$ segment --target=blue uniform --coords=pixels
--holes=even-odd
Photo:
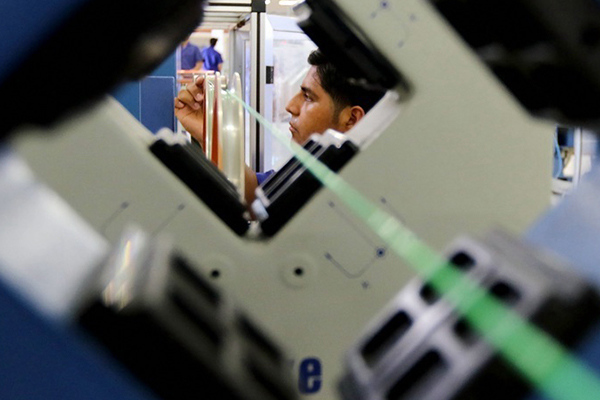
[[[270,170],[262,173],[258,172],[256,173],[257,181],[258,185],[260,185],[270,176],[275,172],[274,170]]]
[[[187,45],[183,46],[181,50],[181,69],[185,70],[189,70],[193,69],[196,65],[198,61],[203,61],[203,57],[201,52],[199,48],[191,43],[187,43]]]
[[[223,63],[223,61],[220,53],[218,52],[212,46],[202,50],[202,54],[204,59],[204,63],[203,70],[211,70],[216,72],[220,70],[218,70],[218,65]]]

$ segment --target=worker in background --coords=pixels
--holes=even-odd
[[[292,136],[292,140],[299,144],[303,144],[313,133],[321,134],[330,128],[342,133],[351,130],[381,98],[385,92],[381,90],[367,89],[361,86],[353,84],[317,49],[309,55],[308,61],[311,66],[302,83],[299,92],[288,102],[286,109],[291,115],[289,129]],[[193,83],[182,89],[175,100],[175,114],[183,126],[199,143],[203,143],[203,102],[204,98],[203,85],[204,78],[200,77]],[[256,187],[275,171],[256,173],[246,166],[245,189],[245,197],[248,205],[254,200]]]
[[[203,66],[203,61],[204,59],[201,52],[199,48],[193,44],[189,42],[189,36],[181,45],[181,70],[201,70]]]
[[[210,46],[202,50],[202,55],[204,60],[204,64],[203,69],[209,71],[220,72],[222,69],[223,60],[220,53],[215,50],[215,46],[218,40],[217,38],[210,38]]]

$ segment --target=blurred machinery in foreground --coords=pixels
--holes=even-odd
[[[512,364],[499,354],[482,333],[473,328],[468,319],[456,312],[453,304],[440,296],[429,283],[417,279],[407,285],[370,325],[361,340],[347,353],[346,362],[347,374],[340,384],[340,391],[344,399],[489,399],[520,399],[537,388],[521,376]],[[501,232],[491,232],[482,240],[459,238],[447,251],[450,267],[458,269],[525,320],[530,322],[568,347],[596,337],[600,320],[600,301],[596,285],[585,281],[568,267],[536,248]],[[498,319],[495,331],[498,336],[518,327],[507,325],[508,320]],[[545,363],[549,354],[531,355],[541,365]]]
[[[295,398],[285,371],[296,370],[296,386],[301,395],[330,399],[337,396],[337,381],[345,374],[342,397],[368,398],[374,392],[395,400],[421,394],[439,398],[460,393],[478,378],[494,380],[498,357],[482,341],[465,350],[472,358],[462,364],[459,340],[471,341],[470,330],[445,302],[415,280],[415,273],[389,252],[389,248],[342,207],[334,195],[322,189],[294,159],[264,187],[257,206],[260,222],[248,223],[245,206],[225,178],[197,152],[168,137],[152,135],[109,98],[80,113],[70,111],[107,90],[115,82],[143,74],[177,45],[198,22],[202,2],[120,3],[57,0],[39,13],[54,11],[54,24],[37,26],[47,34],[41,44],[29,36],[29,56],[15,47],[17,32],[9,31],[1,41],[3,54],[16,54],[2,62],[0,96],[8,106],[0,134],[12,137],[2,149],[0,169],[0,239],[2,275],[11,286],[0,304],[18,313],[3,313],[4,367],[1,389],[33,398],[92,398],[81,394],[126,376],[107,398],[185,397],[191,392],[219,398]],[[308,0],[298,7],[299,25],[339,65],[359,72],[355,83],[389,88],[388,96],[343,140],[331,132],[308,143],[306,148],[338,171],[343,178],[440,250],[459,233],[475,233],[500,223],[522,233],[549,204],[552,124],[531,120],[443,19],[443,15],[462,32],[451,11],[464,5],[483,19],[477,3],[437,1],[441,14],[429,3],[416,0],[388,1]],[[525,244],[495,236],[480,243],[471,241],[452,261],[470,269],[484,286],[553,334],[571,336],[560,324],[565,317],[573,318],[572,329],[594,322],[595,305],[585,308],[589,284],[553,268],[540,267]],[[597,223],[586,215],[595,204],[593,182],[541,219],[529,232],[526,239],[561,252],[595,286]],[[109,54],[85,80],[94,83],[84,97],[63,79],[61,65],[85,54],[71,52],[91,23],[127,27],[128,31],[109,43]],[[528,98],[536,78],[525,74],[505,83],[532,113],[564,117],[567,122],[595,123],[592,111],[544,94]],[[587,67],[597,54],[582,52],[575,58],[562,58],[561,27],[542,25],[552,49],[548,63],[558,63],[560,73],[595,82]],[[539,47],[518,46],[524,53],[491,52],[512,63],[507,70],[523,72]],[[74,317],[121,362],[103,358],[96,344],[87,347],[69,323]],[[371,324],[365,342],[350,348],[367,322],[403,287],[396,307]],[[532,2],[492,3],[501,10],[509,6],[537,22],[519,24],[523,33],[545,18],[543,13],[520,11]],[[43,90],[57,96],[40,114],[25,107],[44,82]],[[0,14],[7,25],[28,14],[19,2],[0,5]],[[56,72],[41,80],[23,79],[42,59],[56,63]],[[279,203],[308,187],[313,192],[289,214]],[[138,224],[151,238],[120,241],[131,222]],[[574,13],[583,5],[591,6],[585,18],[599,19],[596,2],[572,1]],[[65,338],[57,352],[38,344],[41,337]],[[561,237],[574,230],[579,240],[576,247],[561,248]],[[510,50],[495,25],[482,22],[478,29],[487,31]],[[163,233],[171,236],[179,257],[162,247],[159,238]],[[243,314],[220,295],[228,291],[244,306]],[[274,335],[291,351],[283,354],[269,338]],[[465,35],[465,40],[486,60],[487,53]],[[349,360],[349,372],[342,369],[342,355],[350,349]],[[52,324],[22,306],[33,304]],[[372,380],[362,360],[381,373]],[[518,378],[501,364],[502,376]],[[105,262],[112,243],[116,258]],[[594,43],[593,28],[586,37],[584,43]],[[514,75],[492,65],[501,77]],[[92,41],[76,48],[95,48]],[[592,84],[589,102],[597,98]],[[89,349],[83,361],[79,348]],[[576,91],[581,84],[563,88]]]
[[[0,98],[3,105],[0,135],[0,270],[2,277],[0,296],[0,357],[3,361],[0,382],[1,398],[122,399],[178,398],[253,399],[296,399],[284,353],[227,296],[192,270],[189,263],[173,251],[168,242],[136,230],[127,231],[113,247],[32,174],[27,165],[6,145],[5,137],[23,125],[48,126],[69,118],[86,109],[119,83],[143,77],[167,57],[202,20],[203,0],[139,2],[135,0],[116,3],[99,0],[60,0],[26,3],[7,1],[0,5],[1,34]]]
[[[598,127],[598,113],[600,93],[600,78],[598,74],[600,35],[600,19],[598,15],[598,2],[594,0],[584,0],[565,2],[554,0],[489,1],[485,3],[467,0],[430,0],[434,5],[490,69],[525,108],[535,115],[549,118],[571,126],[583,126],[593,129]]]
[[[170,246],[159,238],[150,238],[141,231],[127,231],[105,265],[95,273],[91,286],[83,295],[85,299],[80,304],[77,318],[80,325],[95,336],[120,361],[144,383],[162,398],[169,399],[198,398],[223,399],[268,399],[279,400],[296,398],[286,357],[282,350],[256,326],[231,299],[200,276],[182,255],[174,253]]]
[[[0,232],[1,273],[4,281],[0,303],[2,310],[0,352],[4,361],[1,393],[5,398],[99,398],[150,399],[156,396],[166,399],[197,398],[232,399],[296,399],[297,395],[291,379],[287,356],[277,343],[267,336],[232,298],[197,273],[194,266],[179,253],[166,238],[150,236],[138,229],[129,228],[112,248],[49,189],[36,180],[23,162],[8,151],[0,153],[0,183],[3,189],[0,196],[2,228]]]
[[[465,238],[458,240],[446,251],[449,261],[517,313],[567,346],[597,374],[600,345],[598,287],[600,275],[596,262],[600,254],[593,242],[600,232],[598,195],[600,170],[596,167],[574,192],[562,199],[559,205],[540,218],[520,241],[494,231],[479,241]],[[513,95],[532,114],[554,120],[580,131],[582,126],[597,131],[600,114],[600,54],[598,50],[600,26],[600,3],[586,0],[570,2],[529,0],[480,2],[472,1],[432,0],[434,5]],[[538,388],[526,382],[506,360],[499,357],[486,341],[426,283],[418,279],[406,286],[369,326],[346,356],[346,375],[340,383],[340,391],[344,399],[489,399],[522,398]],[[568,389],[561,393],[558,389],[552,395],[569,399]],[[564,383],[575,395],[578,383]],[[539,354],[538,365],[543,365],[549,355]],[[578,393],[586,398],[596,398],[600,393]],[[574,180],[579,181],[580,173],[577,167]]]
[[[118,7],[104,0],[55,0],[51,2],[37,1],[26,6],[13,1],[5,1],[0,7],[0,19],[3,37],[0,43],[0,51],[4,59],[0,67],[0,101],[3,106],[3,117],[0,123],[0,139],[16,127],[29,123],[46,125],[89,105],[120,83],[145,76],[158,66],[199,23],[202,18],[202,7],[204,0],[153,1],[128,0],[121,2]],[[40,106],[23,107],[31,102],[34,97]]]

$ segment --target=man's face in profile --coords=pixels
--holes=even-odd
[[[328,129],[334,129],[343,132],[344,128],[339,122],[339,113],[336,113],[335,105],[332,98],[323,88],[320,83],[316,67],[312,66],[308,72],[301,85],[301,90],[287,103],[286,110],[291,114],[290,127],[290,131],[292,135],[292,140],[299,144],[303,144],[313,133],[322,133]]]

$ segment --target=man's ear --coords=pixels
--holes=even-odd
[[[346,130],[349,130],[364,117],[365,113],[364,109],[362,107],[358,106],[351,106],[349,112],[349,117],[346,122]]]

